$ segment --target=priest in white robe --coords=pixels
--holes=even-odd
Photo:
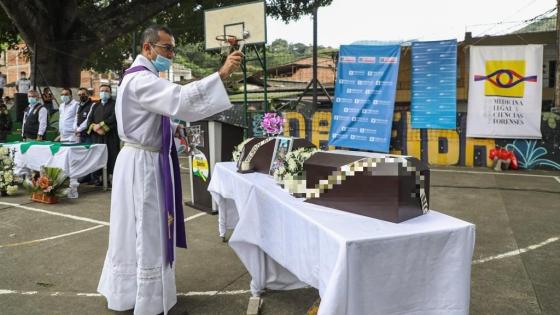
[[[196,121],[220,112],[231,107],[222,79],[226,78],[239,67],[242,57],[240,52],[231,53],[219,71],[201,80],[182,86],[159,77],[159,72],[167,70],[171,64],[175,46],[174,39],[169,29],[161,26],[151,26],[142,35],[142,52],[125,73],[118,89],[115,108],[119,137],[125,143],[117,158],[113,178],[110,220],[109,245],[98,288],[98,292],[106,297],[109,309],[120,311],[134,309],[134,314],[165,314],[177,303],[174,268],[175,246],[186,247],[179,175],[173,138],[175,125],[169,123],[169,117],[187,121]]]

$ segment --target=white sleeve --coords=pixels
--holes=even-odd
[[[59,108],[59,119],[58,126],[59,132],[61,135],[63,130],[64,124],[64,108],[65,108],[62,103],[61,106]]]
[[[87,124],[89,119],[89,117],[95,105],[96,107],[97,103],[93,103],[88,112],[87,116],[84,120],[80,125],[78,128],[78,131],[81,132],[85,130],[88,126]]]
[[[173,83],[147,72],[140,72],[131,82],[131,88],[142,107],[148,111],[171,117],[177,118],[188,122],[197,121],[208,117],[228,109],[232,106],[230,102],[225,88],[217,72],[207,77],[183,86]]]
[[[48,112],[46,108],[42,107],[39,111],[39,124],[38,135],[43,136],[44,136],[47,128],[47,124]]]
[[[78,118],[78,111],[77,109],[74,113],[73,128],[73,132],[77,132],[77,128],[78,128],[77,124]]]
[[[24,132],[25,124],[26,124],[27,114],[28,108],[26,108],[24,112],[22,123],[21,132],[22,137],[24,136]]]

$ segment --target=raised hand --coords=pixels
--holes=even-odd
[[[218,71],[221,78],[223,80],[229,77],[232,73],[240,68],[240,66],[242,59],[244,55],[241,51],[236,50],[229,54],[220,70]]]

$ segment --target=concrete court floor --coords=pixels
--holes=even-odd
[[[471,290],[471,314],[560,314],[560,172],[534,171],[520,171],[513,173],[496,173],[488,169],[449,167],[432,169],[431,208],[476,224],[476,245],[473,259]],[[95,292],[107,247],[110,193],[91,186],[83,186],[78,200],[65,200],[55,205],[33,204],[23,192],[17,196],[0,198],[0,314],[122,314],[107,310],[105,299]],[[170,314],[244,314],[247,306],[250,277],[236,255],[217,235],[217,216],[208,215],[186,207],[189,250],[177,250],[177,277],[178,302]],[[275,291],[265,293],[261,314],[304,314],[318,297],[317,289],[308,288],[291,291]],[[187,182],[188,171],[184,171],[183,182]],[[189,188],[185,187],[185,198],[189,199]]]

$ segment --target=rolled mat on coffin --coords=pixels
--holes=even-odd
[[[307,185],[306,202],[354,213],[395,223],[402,222],[421,215],[427,212],[429,208],[429,183],[430,171],[425,163],[413,157],[394,156],[374,157],[318,152],[309,158],[304,164],[304,169]]]
[[[266,143],[259,147],[257,151],[251,160],[252,170],[258,172],[268,174],[270,169],[271,164],[275,146],[275,141],[266,142]],[[253,147],[264,141],[271,138],[257,137],[250,140],[244,145],[240,160],[243,162]],[[315,148],[315,145],[305,139],[297,138],[293,138],[293,144],[291,149],[292,151],[301,148],[307,147],[311,148]]]

